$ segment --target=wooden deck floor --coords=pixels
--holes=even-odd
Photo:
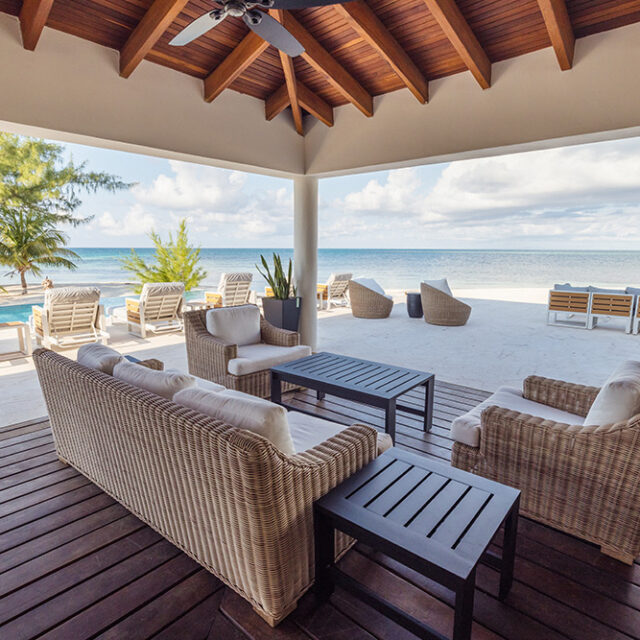
[[[56,457],[47,420],[8,427],[0,431],[0,639],[35,638],[78,640],[85,638],[132,639],[136,638],[250,640],[411,640],[414,636],[338,589],[329,603],[318,606],[311,594],[304,597],[296,611],[275,630],[269,628],[244,601],[70,467],[63,466]],[[628,567],[600,555],[596,547],[521,517],[513,588],[505,604],[495,599],[499,575],[487,566],[479,566],[475,605],[473,639],[550,640],[619,640],[640,637],[640,564]],[[343,559],[343,568],[367,583],[371,588],[449,637],[452,623],[452,596],[446,590],[360,544]],[[439,382],[436,388],[436,415],[432,433],[424,435],[416,418],[400,416],[397,445],[448,461],[450,453],[449,426],[451,419],[483,400],[485,393]],[[329,397],[318,405],[311,394],[299,393],[293,402],[340,422],[360,421],[381,426],[381,412]]]

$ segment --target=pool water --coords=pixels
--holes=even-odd
[[[0,323],[18,321],[27,322],[32,312],[32,307],[35,304],[21,304],[15,305],[0,306]],[[125,306],[125,296],[121,297],[101,298],[101,302],[106,312],[111,307]],[[187,293],[185,297],[189,300],[203,297],[203,291],[192,291]]]

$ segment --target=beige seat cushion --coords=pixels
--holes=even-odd
[[[345,425],[339,424],[311,415],[293,411],[289,411],[288,416],[289,428],[295,452],[298,453],[311,449],[339,433],[345,429]],[[378,442],[377,451],[379,455],[388,449],[393,445],[391,438],[388,434],[378,432]]]
[[[82,365],[102,372],[112,376],[115,365],[124,357],[119,352],[107,346],[100,343],[90,343],[82,346],[78,349],[77,358],[77,362]]]
[[[173,399],[176,403],[217,419],[233,426],[249,430],[264,437],[284,453],[292,456],[295,452],[289,429],[286,410],[281,406],[257,397],[233,390],[226,390],[216,393],[195,388],[190,388],[176,393]]]
[[[311,347],[304,345],[299,345],[291,347],[286,347],[261,343],[259,344],[254,344],[239,346],[237,352],[238,357],[229,361],[228,366],[228,373],[238,376],[245,375],[268,369],[274,366],[302,358],[311,355]]]
[[[584,425],[584,418],[546,405],[540,404],[524,398],[521,391],[515,388],[501,387],[493,395],[470,411],[454,420],[451,427],[451,436],[453,440],[473,447],[479,447],[481,436],[481,413],[490,406],[496,406],[509,409],[553,421],[573,425]]]
[[[353,283],[354,282],[375,292],[380,294],[388,299],[392,299],[392,296],[387,294],[381,286],[375,279],[371,278],[362,277],[358,277],[353,279]]]
[[[634,361],[626,361],[617,368],[605,383],[598,394],[585,419],[584,425],[602,425],[625,421],[640,413],[640,362]]]
[[[242,305],[235,307],[223,307],[209,310],[206,315],[206,327],[208,332],[217,338],[228,344],[235,344],[239,346],[255,344],[261,342],[260,317],[260,311],[256,305]]]
[[[113,373],[114,377],[122,380],[134,386],[145,389],[150,392],[171,400],[176,393],[183,389],[196,386],[196,378],[192,376],[174,370],[160,371],[153,370],[123,359],[114,366]]]

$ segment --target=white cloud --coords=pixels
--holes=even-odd
[[[154,217],[149,213],[144,211],[141,205],[135,204],[121,217],[117,217],[107,211],[97,218],[92,224],[93,229],[110,236],[138,236],[148,233],[153,229],[157,227]]]
[[[408,222],[414,227],[410,240],[446,238],[450,241],[472,244],[500,241],[506,247],[512,242],[538,241],[577,237],[589,242],[610,241],[614,244],[640,238],[640,139],[621,141],[455,162],[446,166],[431,189],[422,187],[418,169],[404,169],[390,172],[382,179],[373,179],[363,188],[333,203],[332,210],[349,212],[351,225],[355,227],[357,219],[376,221],[388,216],[387,237]]]

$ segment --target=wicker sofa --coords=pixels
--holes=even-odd
[[[333,436],[314,447],[288,456],[260,435],[214,419],[45,349],[35,351],[34,360],[49,413],[57,454],[135,514],[219,578],[252,604],[257,613],[274,626],[296,607],[297,601],[314,580],[312,503],[377,456],[377,430],[360,424],[338,429]],[[336,555],[344,552],[352,541],[342,535],[336,536]]]
[[[521,490],[521,514],[599,545],[603,553],[630,565],[640,554],[640,414],[622,422],[597,426],[583,426],[584,420],[601,389],[535,376],[525,379],[521,396],[516,398],[515,389],[501,389],[481,405],[481,424],[476,446],[468,444],[473,435],[456,432],[456,420],[451,428],[454,441],[451,465],[517,488]],[[516,399],[498,404],[500,394],[512,393]],[[555,420],[558,411],[567,415],[563,420]]]
[[[229,309],[199,310],[184,313],[184,317],[188,366],[191,374],[222,385],[228,388],[265,398],[270,397],[270,366],[281,363],[274,361],[271,365],[263,361],[263,369],[240,375],[233,371],[233,362],[243,355],[242,347],[228,339],[223,339],[212,334],[207,327],[207,314],[212,312],[222,314],[242,314],[242,306]],[[260,314],[260,339],[262,344],[291,349],[293,356],[300,358],[311,354],[311,348],[301,346],[299,333],[277,328],[269,323]],[[283,387],[283,391],[288,391],[297,387],[286,383]],[[257,311],[256,305],[245,305],[250,308]]]

